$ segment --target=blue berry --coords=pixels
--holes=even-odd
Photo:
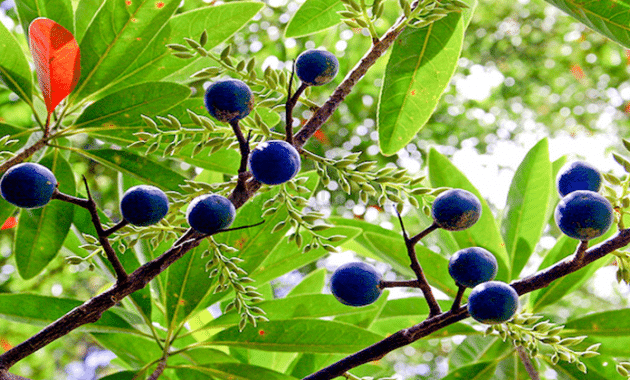
[[[311,86],[318,86],[326,84],[332,81],[338,72],[339,64],[337,58],[331,53],[327,51],[311,49],[306,51],[299,55],[295,63],[297,76],[299,77],[301,81]]]
[[[169,202],[165,193],[160,189],[154,186],[144,185],[140,185],[129,188],[123,195],[120,204],[120,208],[123,218],[133,225],[138,226],[149,226],[157,223],[167,214],[169,207]]]
[[[204,104],[210,115],[219,121],[226,122],[238,121],[246,117],[252,111],[254,104],[254,97],[252,91],[244,82],[234,79],[228,79],[212,83],[206,90],[204,100]]]
[[[564,197],[570,193],[577,190],[588,190],[596,192],[601,188],[602,177],[598,170],[588,163],[581,161],[576,161],[566,165],[560,170],[556,180],[558,191],[561,197]]]
[[[220,230],[228,228],[234,220],[236,213],[236,209],[230,200],[222,196],[214,194],[210,194],[197,197],[190,203],[187,209],[186,216],[189,225],[195,230],[204,234],[212,234]]]
[[[557,206],[554,214],[556,223],[563,233],[572,238],[580,240],[589,240],[603,235],[610,227],[614,219],[612,206],[608,200],[599,194],[588,190],[578,190],[570,193],[561,200]]]
[[[375,302],[379,297],[382,291],[378,286],[381,280],[381,276],[374,267],[366,263],[360,262],[352,262],[341,266],[332,274],[330,286],[332,293],[342,304],[353,306],[364,306]]]
[[[434,201],[432,208],[432,216],[436,224],[441,228],[452,231],[459,231],[469,228],[477,222],[481,214],[481,204],[478,198],[469,191],[461,189],[451,189],[439,194]]]
[[[22,163],[12,167],[6,171],[0,180],[0,192],[3,198],[8,202],[20,208],[37,208],[45,206],[51,199],[53,193],[57,185],[57,181],[53,173],[47,168],[40,164],[34,163]]]
[[[293,146],[285,141],[279,140],[273,140],[261,143],[251,152],[249,159],[249,164],[251,172],[255,179],[265,184],[272,185],[277,185],[288,181],[297,175],[300,169],[301,161],[299,154]]]
[[[481,283],[493,280],[497,273],[497,261],[493,254],[481,247],[471,247],[457,251],[450,259],[448,269],[451,276],[456,282],[459,285],[471,288]]]
[[[513,317],[517,310],[519,305],[518,294],[510,285],[499,281],[488,281],[480,284],[474,287],[471,292],[468,299],[468,311],[471,317],[479,322],[486,324],[497,324],[507,322]]]

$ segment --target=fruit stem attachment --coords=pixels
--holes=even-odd
[[[588,240],[582,240],[578,246],[575,255],[574,260],[578,261],[576,262],[581,262],[588,247]]]
[[[379,284],[379,288],[382,289],[388,288],[403,287],[420,288],[419,282],[416,280],[410,280],[406,281],[381,281]]]
[[[120,222],[108,229],[103,231],[104,236],[108,237],[122,228],[129,224],[130,223],[126,220],[124,219],[120,221]]]
[[[247,167],[250,150],[249,142],[251,137],[251,130],[249,131],[247,139],[244,136],[241,130],[238,120],[230,121],[230,124],[235,134],[238,141],[240,150],[241,158],[240,166],[238,172],[238,181],[234,192],[241,191],[246,192],[247,188],[246,183],[250,176],[247,172]]]
[[[455,312],[459,309],[463,296],[466,289],[466,287],[458,284],[458,291],[450,311]]]
[[[300,86],[293,95],[291,94],[292,84],[295,73],[295,61],[293,61],[293,66],[288,89],[287,94],[287,100],[285,108],[286,112],[285,121],[286,119],[286,125],[285,129],[286,137],[285,139],[289,144],[294,145],[293,138],[293,115],[292,117],[293,110],[302,93],[305,91],[309,84],[302,82]]]
[[[415,245],[416,244],[422,239],[430,233],[438,228],[439,228],[437,224],[435,223],[434,223],[418,234],[409,239],[411,244]]]
[[[128,279],[128,275],[124,269],[109,241],[107,232],[103,229],[96,205],[93,199],[85,176],[82,177],[87,191],[88,199],[79,198],[62,193],[56,188],[53,193],[52,199],[56,199],[73,204],[88,210],[89,212],[98,237],[99,242],[102,246],[108,260],[111,264],[115,272],[118,284],[124,282]]]
[[[426,278],[424,275],[423,270],[418,260],[415,250],[415,244],[422,238],[438,227],[435,223],[419,234],[410,239],[405,229],[401,215],[397,211],[397,215],[400,223],[408,254],[411,263],[410,264],[411,269],[413,270],[417,277],[418,286],[422,291],[430,309],[429,318],[433,317],[442,313],[441,309],[435,298]],[[416,240],[416,238],[422,234],[422,236]]]

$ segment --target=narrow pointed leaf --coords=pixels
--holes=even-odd
[[[545,0],[591,28],[627,48],[630,48],[630,2],[627,0],[599,0],[595,1],[583,0]]]
[[[53,200],[43,208],[31,209],[22,209],[18,218],[18,224],[14,246],[14,251],[18,272],[22,278],[29,279],[37,275],[54,259],[61,248],[71,226],[74,212],[74,205],[57,200]],[[69,195],[75,195],[75,182],[73,173],[69,163],[61,156],[60,151],[56,150],[47,156],[39,163],[49,168],[54,173],[58,183],[59,191]]]
[[[39,86],[43,94],[48,113],[51,114],[57,105],[72,92],[79,80],[81,71],[79,46],[72,33],[62,26],[54,21],[46,18],[36,18],[29,27],[30,47],[37,73]]]
[[[340,15],[336,13],[345,9],[343,3],[339,0],[306,0],[300,7],[293,16],[286,27],[285,34],[285,38],[294,37],[300,37],[315,33],[338,24],[340,21]]]
[[[547,139],[543,139],[529,151],[516,171],[509,190],[505,214],[502,225],[503,236],[511,263],[511,274],[510,279],[517,277],[531,255],[541,236],[543,229],[547,222],[546,215],[549,199],[549,195],[552,191],[551,163],[549,159],[548,144]]]
[[[0,22],[0,50],[3,54],[0,54],[0,79],[10,90],[14,92],[22,99],[30,104],[32,101],[32,86],[31,72],[25,55],[23,51],[15,38],[4,25]]]

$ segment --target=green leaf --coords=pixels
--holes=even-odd
[[[487,361],[492,360],[501,356],[508,352],[513,350],[512,346],[504,342],[496,336],[488,336],[477,335],[468,337],[453,350],[450,355],[449,363],[452,367],[457,368],[482,361]]]
[[[336,12],[345,10],[343,3],[338,0],[306,0],[295,13],[287,25],[285,32],[285,38],[294,37],[301,37],[318,32],[336,25],[340,22],[340,16]]]
[[[153,117],[187,99],[191,93],[188,87],[174,83],[162,82],[150,82],[140,84],[122,89],[103,98],[93,103],[85,109],[75,122],[74,128],[94,128],[98,130],[109,130],[113,133],[118,133],[121,127],[144,125],[140,115]],[[89,129],[85,132],[89,133]]]
[[[179,185],[184,184],[185,177],[165,166],[148,158],[131,153],[127,151],[110,149],[81,150],[77,149],[76,152],[86,157],[117,171],[134,177],[148,184],[168,190],[175,191],[179,191]]]
[[[192,380],[221,379],[226,380],[296,380],[296,378],[262,367],[238,363],[213,363],[202,366],[195,366],[177,367],[176,372],[181,379]]]
[[[74,205],[57,200],[53,200],[43,208],[31,209],[22,209],[18,218],[18,223],[14,246],[15,259],[20,276],[25,279],[30,279],[38,274],[54,259],[61,248],[71,226],[74,212]],[[54,173],[58,183],[58,189],[62,192],[69,195],[75,195],[75,180],[71,167],[57,149],[40,161],[41,164],[49,168]]]
[[[552,367],[561,377],[562,379],[573,380],[608,380],[622,378],[614,371],[616,360],[612,358],[607,358],[606,364],[604,367],[600,361],[604,358],[593,358],[591,359],[581,359],[587,366],[588,373],[584,374],[576,367],[575,363],[569,363],[562,360]],[[543,355],[542,358],[549,366],[552,366],[549,357]]]
[[[44,17],[53,20],[65,28],[74,35],[74,16],[71,0],[57,0],[53,2],[46,0],[16,0],[15,2],[19,19],[24,31],[28,31],[31,23],[35,18]],[[26,35],[28,39],[28,33]]]
[[[498,363],[495,361],[488,361],[486,362],[477,363],[458,368],[448,374],[441,380],[459,380],[463,379],[470,380],[489,380],[493,379],[495,370]]]
[[[175,364],[180,361],[185,362],[187,364],[191,362],[198,365],[203,365],[209,363],[233,363],[238,362],[237,359],[220,350],[204,347],[200,347],[194,349],[188,350],[170,358],[169,360],[169,364]]]
[[[130,371],[121,371],[101,378],[98,380],[133,380],[136,375],[136,372]]]
[[[2,23],[0,23],[0,51],[3,51],[0,55],[0,78],[5,85],[27,103],[32,105],[32,93],[33,89],[32,76],[26,57],[16,39]]]
[[[29,130],[16,126],[4,123],[0,123],[0,138],[10,134],[12,140],[18,140],[14,144],[7,146],[6,145],[0,148],[0,151],[6,151],[15,152],[19,150],[25,146],[29,138],[33,131]]]
[[[310,273],[306,276],[288,293],[287,297],[308,294],[317,294],[321,293],[324,287],[327,272],[325,268],[320,268]]]
[[[82,301],[63,298],[30,294],[0,294],[0,315],[5,319],[37,326],[44,326],[48,325],[73,309],[82,305]],[[120,317],[114,311],[110,310],[104,312],[100,319],[94,323],[85,325],[80,328],[82,331],[95,332],[114,332],[133,333],[137,332],[130,324]]]
[[[575,335],[587,335],[591,337],[606,336],[615,337],[630,336],[630,309],[621,309],[589,314],[580,318],[570,320],[565,323],[565,333]]]
[[[163,354],[162,350],[155,341],[142,337],[136,336],[132,336],[128,334],[104,333],[93,333],[92,335],[97,341],[101,345],[105,348],[111,351],[121,360],[128,364],[135,369],[143,368],[146,364],[160,358]]]
[[[79,0],[76,8],[75,15],[75,30],[74,34],[76,41],[80,44],[84,36],[87,29],[94,19],[97,13],[94,11],[99,8],[102,3],[102,0]]]
[[[133,1],[129,4],[123,1],[115,0],[107,0],[97,11],[80,43],[81,57],[81,77],[74,93],[69,101],[73,103],[76,99],[83,99],[113,84],[134,61],[129,57],[139,57],[148,47],[148,42],[154,38],[175,12],[181,1],[176,0],[163,0],[161,8],[156,8],[156,2]]]
[[[471,227],[463,231],[457,231],[451,233],[457,242],[460,249],[473,246],[485,248],[496,256],[498,264],[498,269],[497,280],[506,281],[510,272],[508,264],[510,261],[507,254],[504,243],[501,237],[493,215],[485,200],[478,191],[465,176],[448,159],[433,148],[429,151],[429,176],[432,187],[448,187],[465,189],[476,195],[479,199],[482,205],[482,213],[477,223]]]
[[[511,274],[507,279],[512,279],[517,277],[527,262],[540,238],[547,222],[546,213],[548,207],[549,195],[552,191],[551,164],[548,151],[548,140],[545,138],[535,145],[527,154],[516,171],[511,184],[507,199],[507,203],[502,225],[503,236],[511,263]]]
[[[364,329],[354,326],[337,322],[315,319],[298,319],[294,320],[273,321],[262,323],[257,327],[249,325],[240,333],[237,325],[226,329],[213,336],[209,341],[219,345],[256,349],[267,351],[294,352],[325,353],[351,353],[362,349],[382,339],[383,337]]]
[[[393,47],[384,75],[378,106],[378,121],[379,143],[382,153],[386,155],[394,154],[408,144],[427,122],[434,111],[444,91],[455,71],[463,43],[464,21],[460,13],[452,13],[446,17],[431,24],[424,28],[408,28],[402,33]]]
[[[272,321],[296,318],[317,318],[350,314],[355,314],[364,311],[375,312],[377,308],[374,304],[361,308],[347,306],[342,304],[329,294],[307,294],[259,302],[255,304],[264,310],[268,319]],[[211,328],[237,325],[240,319],[240,315],[234,309],[229,312],[208,323],[204,328]]]
[[[595,1],[581,0],[544,0],[559,8],[574,18],[583,23],[590,28],[630,49],[630,3],[626,0],[599,0]]]

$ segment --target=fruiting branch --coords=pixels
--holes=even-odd
[[[466,289],[466,287],[461,285],[458,285],[458,291],[451,308],[451,311],[455,311],[455,310],[459,309],[463,295]]]

